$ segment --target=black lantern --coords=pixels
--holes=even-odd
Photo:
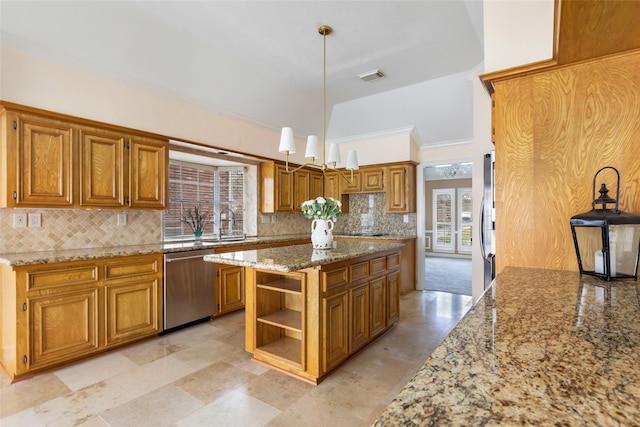
[[[620,175],[616,168],[609,166],[601,168],[594,176],[592,192],[593,199],[591,211],[573,216],[570,222],[580,273],[603,278],[607,280],[629,278],[637,280],[640,255],[640,215],[622,212],[618,208],[618,204],[620,184]],[[612,169],[617,174],[617,190],[615,199],[608,196],[608,190],[605,183],[601,185],[599,198],[595,199],[595,188],[597,175],[605,169]],[[608,209],[607,205],[615,205],[615,209]],[[602,207],[596,209],[597,204]]]

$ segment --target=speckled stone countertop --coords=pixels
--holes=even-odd
[[[491,287],[459,323],[376,421],[374,426],[511,426],[515,425],[556,426],[640,426],[640,306],[638,281],[613,281],[609,283],[592,278],[580,279],[578,273],[535,269],[508,268],[501,273]]]
[[[310,234],[249,237],[240,241],[218,241],[205,239],[197,243],[192,240],[166,242],[157,244],[91,248],[48,251],[40,251],[17,253],[8,253],[0,254],[0,264],[12,266],[20,266],[70,261],[77,261],[122,256],[141,255],[157,253],[169,253],[205,249],[231,247],[267,243],[272,243],[310,239]],[[335,235],[347,239],[395,240],[400,241],[413,237],[393,234],[385,234],[378,236],[371,236]]]
[[[314,250],[311,244],[288,246],[266,249],[252,250],[219,254],[205,255],[204,260],[206,261],[239,266],[251,267],[282,272],[296,271],[311,267],[359,257],[364,255],[396,249],[401,249],[404,245],[400,243],[360,242],[345,240],[343,241],[334,241],[334,247],[330,250]]]
[[[266,243],[310,239],[310,235],[290,235],[263,237],[249,237],[240,241],[229,241],[203,240],[197,243],[192,240],[180,241],[173,241],[155,244],[122,246],[50,251],[35,251],[37,252],[0,254],[0,264],[15,266],[71,261],[86,260],[111,257],[152,254],[157,253],[168,253],[234,246],[239,246]]]

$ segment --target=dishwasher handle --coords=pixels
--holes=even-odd
[[[204,255],[210,255],[208,254],[204,254],[200,255],[183,257],[177,257],[173,258],[169,257],[166,257],[166,261],[167,263],[172,262],[184,260],[195,259],[202,259]]]

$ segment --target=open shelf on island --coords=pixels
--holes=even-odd
[[[257,283],[258,288],[275,290],[275,291],[295,293],[301,293],[301,280],[292,278],[286,278],[282,277],[284,278],[279,278],[265,282]]]
[[[257,319],[260,322],[271,324],[271,325],[281,327],[299,332],[302,332],[302,319],[301,312],[285,308],[262,316]]]
[[[298,365],[302,364],[302,353],[301,340],[288,336],[284,336],[279,339],[257,347],[256,350],[262,352],[267,353],[270,357],[274,357],[280,359],[286,363],[293,363]]]

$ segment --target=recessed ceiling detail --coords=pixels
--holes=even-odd
[[[370,71],[360,74],[358,77],[362,80],[366,82],[377,80],[385,77],[384,73],[378,69],[377,69]]]

